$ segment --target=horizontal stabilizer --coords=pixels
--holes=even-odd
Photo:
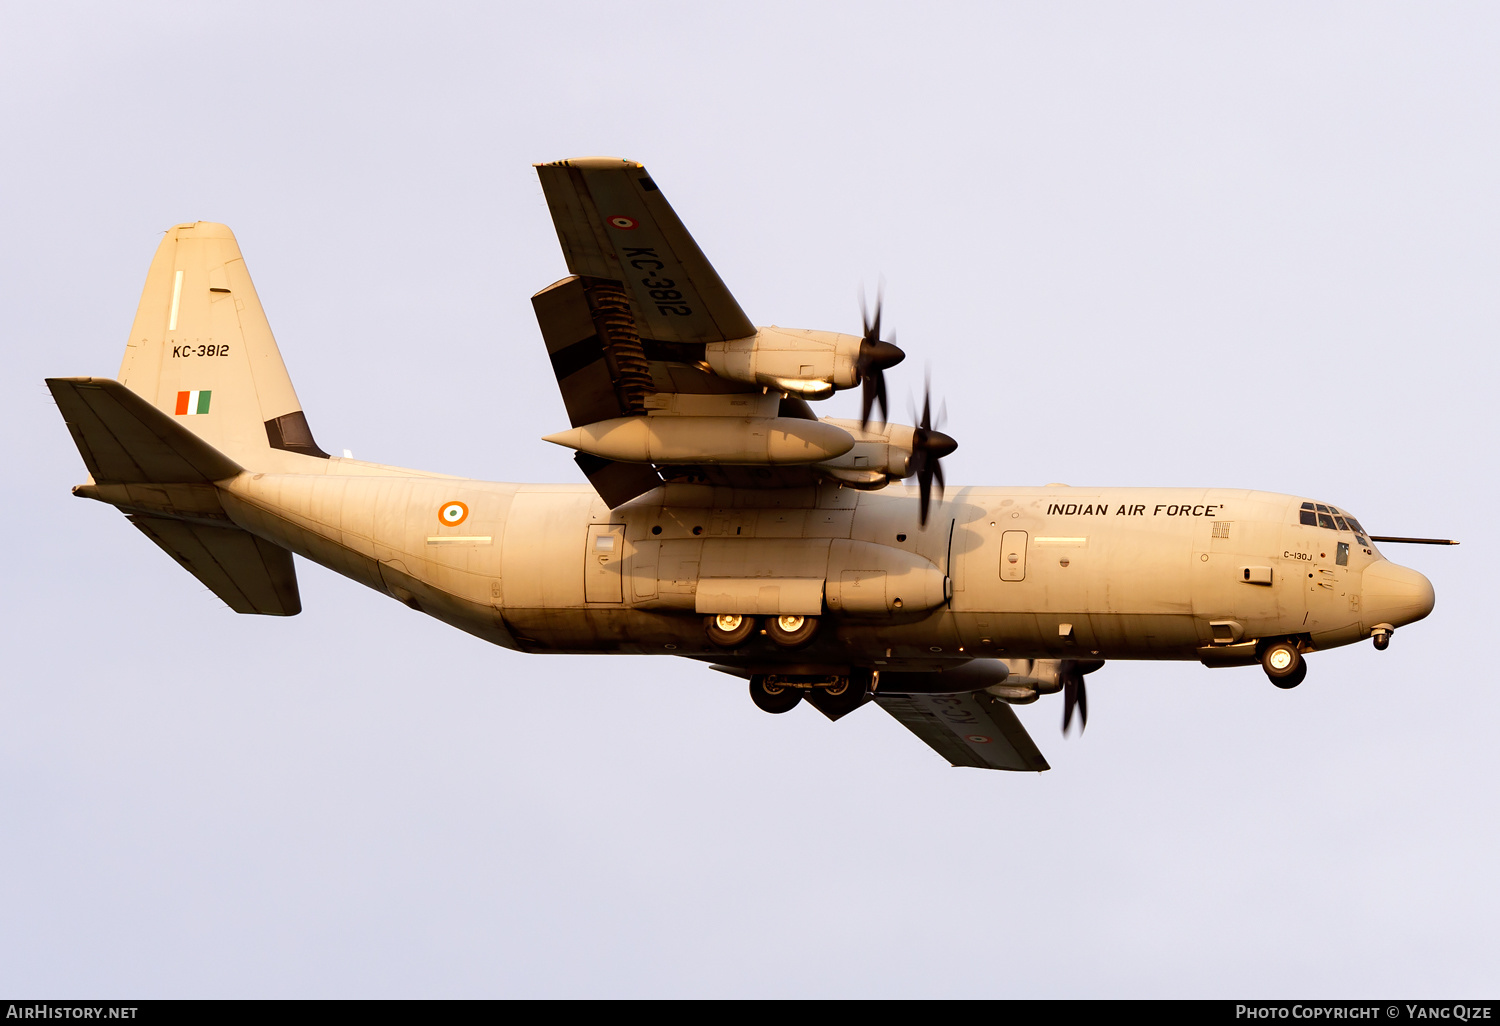
[[[207,483],[235,476],[242,468],[192,432],[120,383],[108,378],[51,378],[46,380],[91,476],[100,484],[127,483]]]
[[[1050,768],[1010,706],[983,691],[969,694],[951,695],[876,695],[876,702],[952,765],[1015,771],[1044,771]]]
[[[129,516],[131,522],[235,611],[239,613],[290,616],[301,612],[300,597],[291,553],[242,529],[213,527],[171,519],[136,514]]]

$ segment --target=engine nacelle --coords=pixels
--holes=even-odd
[[[716,376],[757,385],[802,398],[814,400],[826,398],[836,390],[851,387],[859,382],[856,366],[862,341],[858,336],[808,329],[791,329],[770,326],[758,327],[755,335],[723,342],[708,343],[705,347],[705,359]]]
[[[1006,661],[1011,673],[1005,683],[1007,688],[1029,690],[1034,695],[1052,694],[1062,690],[1070,676],[1081,676],[1095,671],[1103,665],[1103,660],[1093,659],[1012,659]],[[1013,704],[1024,704],[1035,699],[1022,694],[1019,699],[997,691],[994,695]]]
[[[822,422],[841,428],[854,438],[854,446],[844,454],[818,464],[818,469],[833,479],[851,487],[863,489],[879,489],[894,480],[900,480],[909,476],[915,429],[911,426],[896,424],[870,424],[861,429],[858,421],[824,418]]]

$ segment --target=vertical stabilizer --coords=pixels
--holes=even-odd
[[[234,236],[226,225],[208,222],[180,224],[168,230],[152,261],[121,367],[120,380],[132,390],[229,457],[248,467],[263,466],[273,450],[327,459],[315,443]]]

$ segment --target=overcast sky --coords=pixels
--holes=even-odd
[[[1492,4],[33,4],[0,4],[0,403],[6,458],[0,525],[10,547],[0,617],[0,993],[31,996],[1481,996],[1500,983],[1493,598],[1500,173],[1500,14]],[[900,412],[928,366],[960,448],[947,465],[950,484],[1225,485],[1304,494],[1348,508],[1376,533],[1459,536],[1461,549],[1387,548],[1435,582],[1437,610],[1377,654],[1369,644],[1311,656],[1306,684],[1281,693],[1257,670],[1114,662],[1091,677],[1087,736],[1060,738],[1060,697],[1018,711],[1055,769],[1039,776],[953,769],[876,707],[831,725],[809,707],[775,718],[751,706],[742,682],[672,658],[531,656],[494,648],[299,559],[304,612],[292,619],[235,615],[108,507],[68,496],[86,473],[43,383],[45,375],[115,375],[148,264],[165,227],[196,218],[233,226],[319,443],[366,459],[502,481],[581,481],[567,453],[538,439],[567,425],[527,297],[567,273],[531,163],[598,153],[642,160],[755,322],[857,331],[857,287],[888,280],[888,319],[910,357],[889,379]],[[851,392],[824,405],[835,416],[857,409]]]

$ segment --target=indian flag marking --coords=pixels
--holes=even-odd
[[[211,390],[204,390],[200,391],[178,391],[175,411],[176,415],[186,415],[207,414],[210,408]]]
[[[465,503],[458,501],[451,501],[440,507],[439,514],[440,522],[446,526],[456,526],[464,522],[470,511]]]

